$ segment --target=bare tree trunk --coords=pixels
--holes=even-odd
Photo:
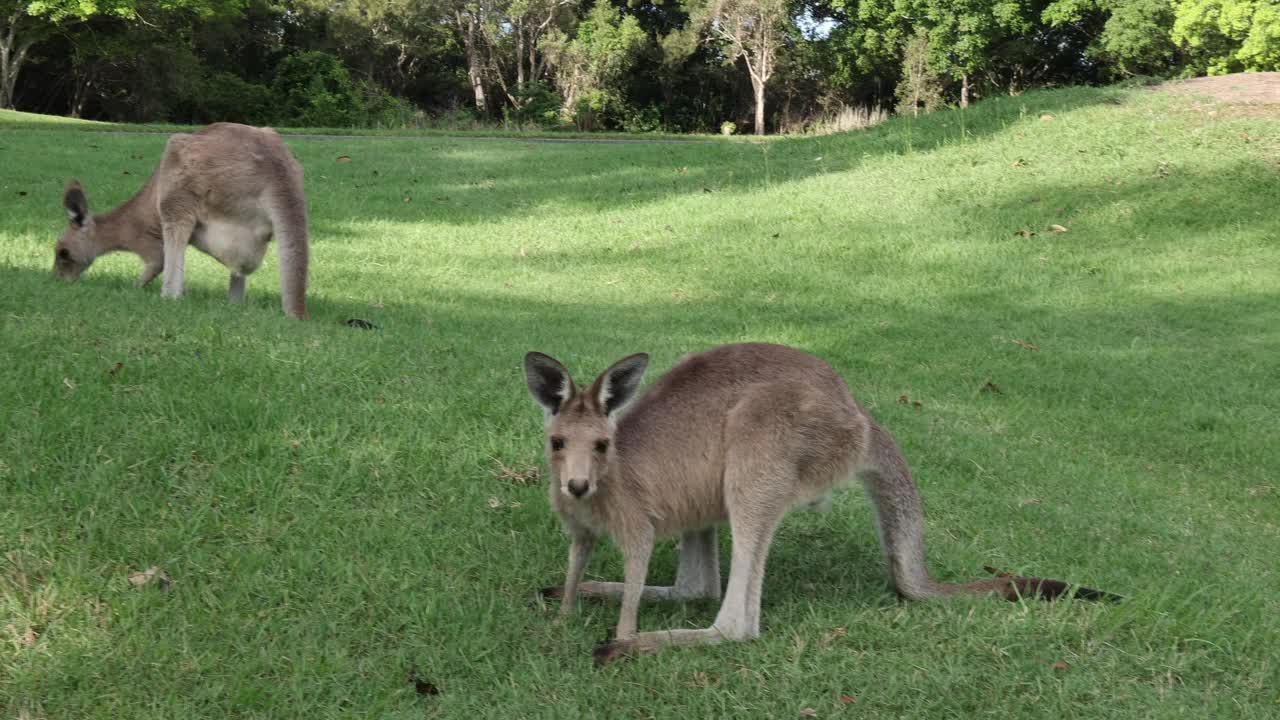
[[[476,108],[482,115],[487,109],[479,51],[477,44],[477,33],[476,20],[473,15],[459,11],[457,15],[457,22],[462,35],[467,58],[468,74],[474,95]]]
[[[755,110],[754,135],[765,135],[765,82],[757,80],[753,77],[753,86],[755,98]]]
[[[969,76],[966,72],[961,78],[962,82],[961,88],[960,103],[959,102],[961,108],[967,108],[969,103]]]
[[[542,69],[537,62],[537,41],[538,37],[535,35],[531,35],[528,45],[529,81],[536,81],[540,79]]]
[[[70,109],[70,117],[77,118],[82,117],[84,107],[91,95],[93,86],[97,75],[96,69],[92,64],[85,68],[77,68],[74,73],[73,84],[73,91]]]
[[[19,40],[16,36],[18,23],[20,19],[20,11],[15,9],[14,13],[8,18],[7,31],[0,35],[0,109],[12,109],[17,78],[32,42]]]
[[[517,76],[516,86],[518,90],[524,87],[526,79],[524,61],[524,46],[525,38],[523,26],[523,19],[518,18],[515,23],[515,31],[517,46],[515,55]],[[532,70],[532,62],[529,69]]]

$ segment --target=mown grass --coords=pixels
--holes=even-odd
[[[439,127],[284,127],[274,128],[281,134],[302,136],[440,138],[444,137],[487,138],[521,138],[547,140],[591,140],[597,142],[659,141],[676,143],[717,141],[760,142],[761,138],[738,135],[727,137],[710,134],[686,134],[657,131],[641,133],[613,131],[584,131],[563,127],[545,127],[534,124],[521,125],[496,121],[489,124],[477,120],[472,127],[449,127],[447,121],[442,121]],[[200,126],[169,123],[153,123],[137,124],[97,121],[0,109],[0,129],[14,131],[18,130],[75,129],[87,132],[172,134],[178,132],[190,132]]]
[[[0,130],[0,318],[4,359],[0,366],[0,716],[32,718],[304,717],[797,717],[808,708],[821,717],[1274,717],[1280,706],[1277,560],[1280,555],[1280,256],[1275,121],[1207,114],[1146,90],[1076,89],[1002,99],[846,136],[743,144],[599,146],[465,140],[288,140],[306,168],[313,234],[312,321],[292,322],[280,313],[273,260],[250,280],[246,306],[225,304],[225,271],[192,252],[186,299],[172,303],[131,287],[136,260],[109,256],[73,286],[49,278],[63,183],[76,175],[99,210],[126,199],[155,164],[164,138],[55,130]],[[590,604],[561,626],[553,605],[525,603],[530,591],[562,577],[566,547],[541,483],[511,478],[541,464],[540,419],[518,371],[525,350],[549,351],[585,377],[627,352],[651,351],[657,373],[687,351],[744,339],[791,343],[827,357],[905,449],[925,497],[929,563],[941,579],[975,578],[983,565],[1072,580],[1126,595],[1123,604],[1009,604],[981,598],[902,604],[888,591],[869,513],[857,490],[839,496],[833,513],[791,515],[774,545],[764,589],[763,638],[750,644],[682,650],[595,670],[588,651],[616,622],[615,604]],[[707,626],[714,605],[646,604],[641,629]],[[619,553],[606,547],[587,572],[602,579],[621,576]],[[156,566],[173,584],[131,587],[129,573]],[[673,548],[662,546],[650,571],[660,581],[674,572]],[[376,322],[376,332],[342,326],[352,316]]]

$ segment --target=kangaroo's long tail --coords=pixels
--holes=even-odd
[[[285,185],[274,200],[271,212],[274,233],[276,241],[281,285],[281,298],[284,311],[293,317],[304,319],[307,315],[305,300],[309,262],[308,217],[300,168],[283,180]]]
[[[1119,601],[1121,596],[1095,589],[1075,586],[1061,580],[1010,575],[987,567],[996,578],[965,583],[937,583],[929,577],[924,559],[922,502],[905,460],[889,434],[872,424],[870,439],[871,467],[861,473],[866,488],[876,512],[881,541],[894,585],[900,595],[914,599],[969,593],[978,594],[993,593],[1010,600],[1029,598],[1052,600],[1067,596],[1090,601]]]

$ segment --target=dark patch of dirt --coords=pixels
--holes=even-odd
[[[1256,72],[1224,75],[1166,82],[1154,87],[1156,91],[1229,105],[1232,115],[1248,117],[1280,117],[1280,72]]]

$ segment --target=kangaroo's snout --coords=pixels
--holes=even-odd
[[[589,488],[589,484],[587,480],[579,479],[570,479],[567,484],[567,488],[570,494],[576,498],[580,498],[588,492]]]

